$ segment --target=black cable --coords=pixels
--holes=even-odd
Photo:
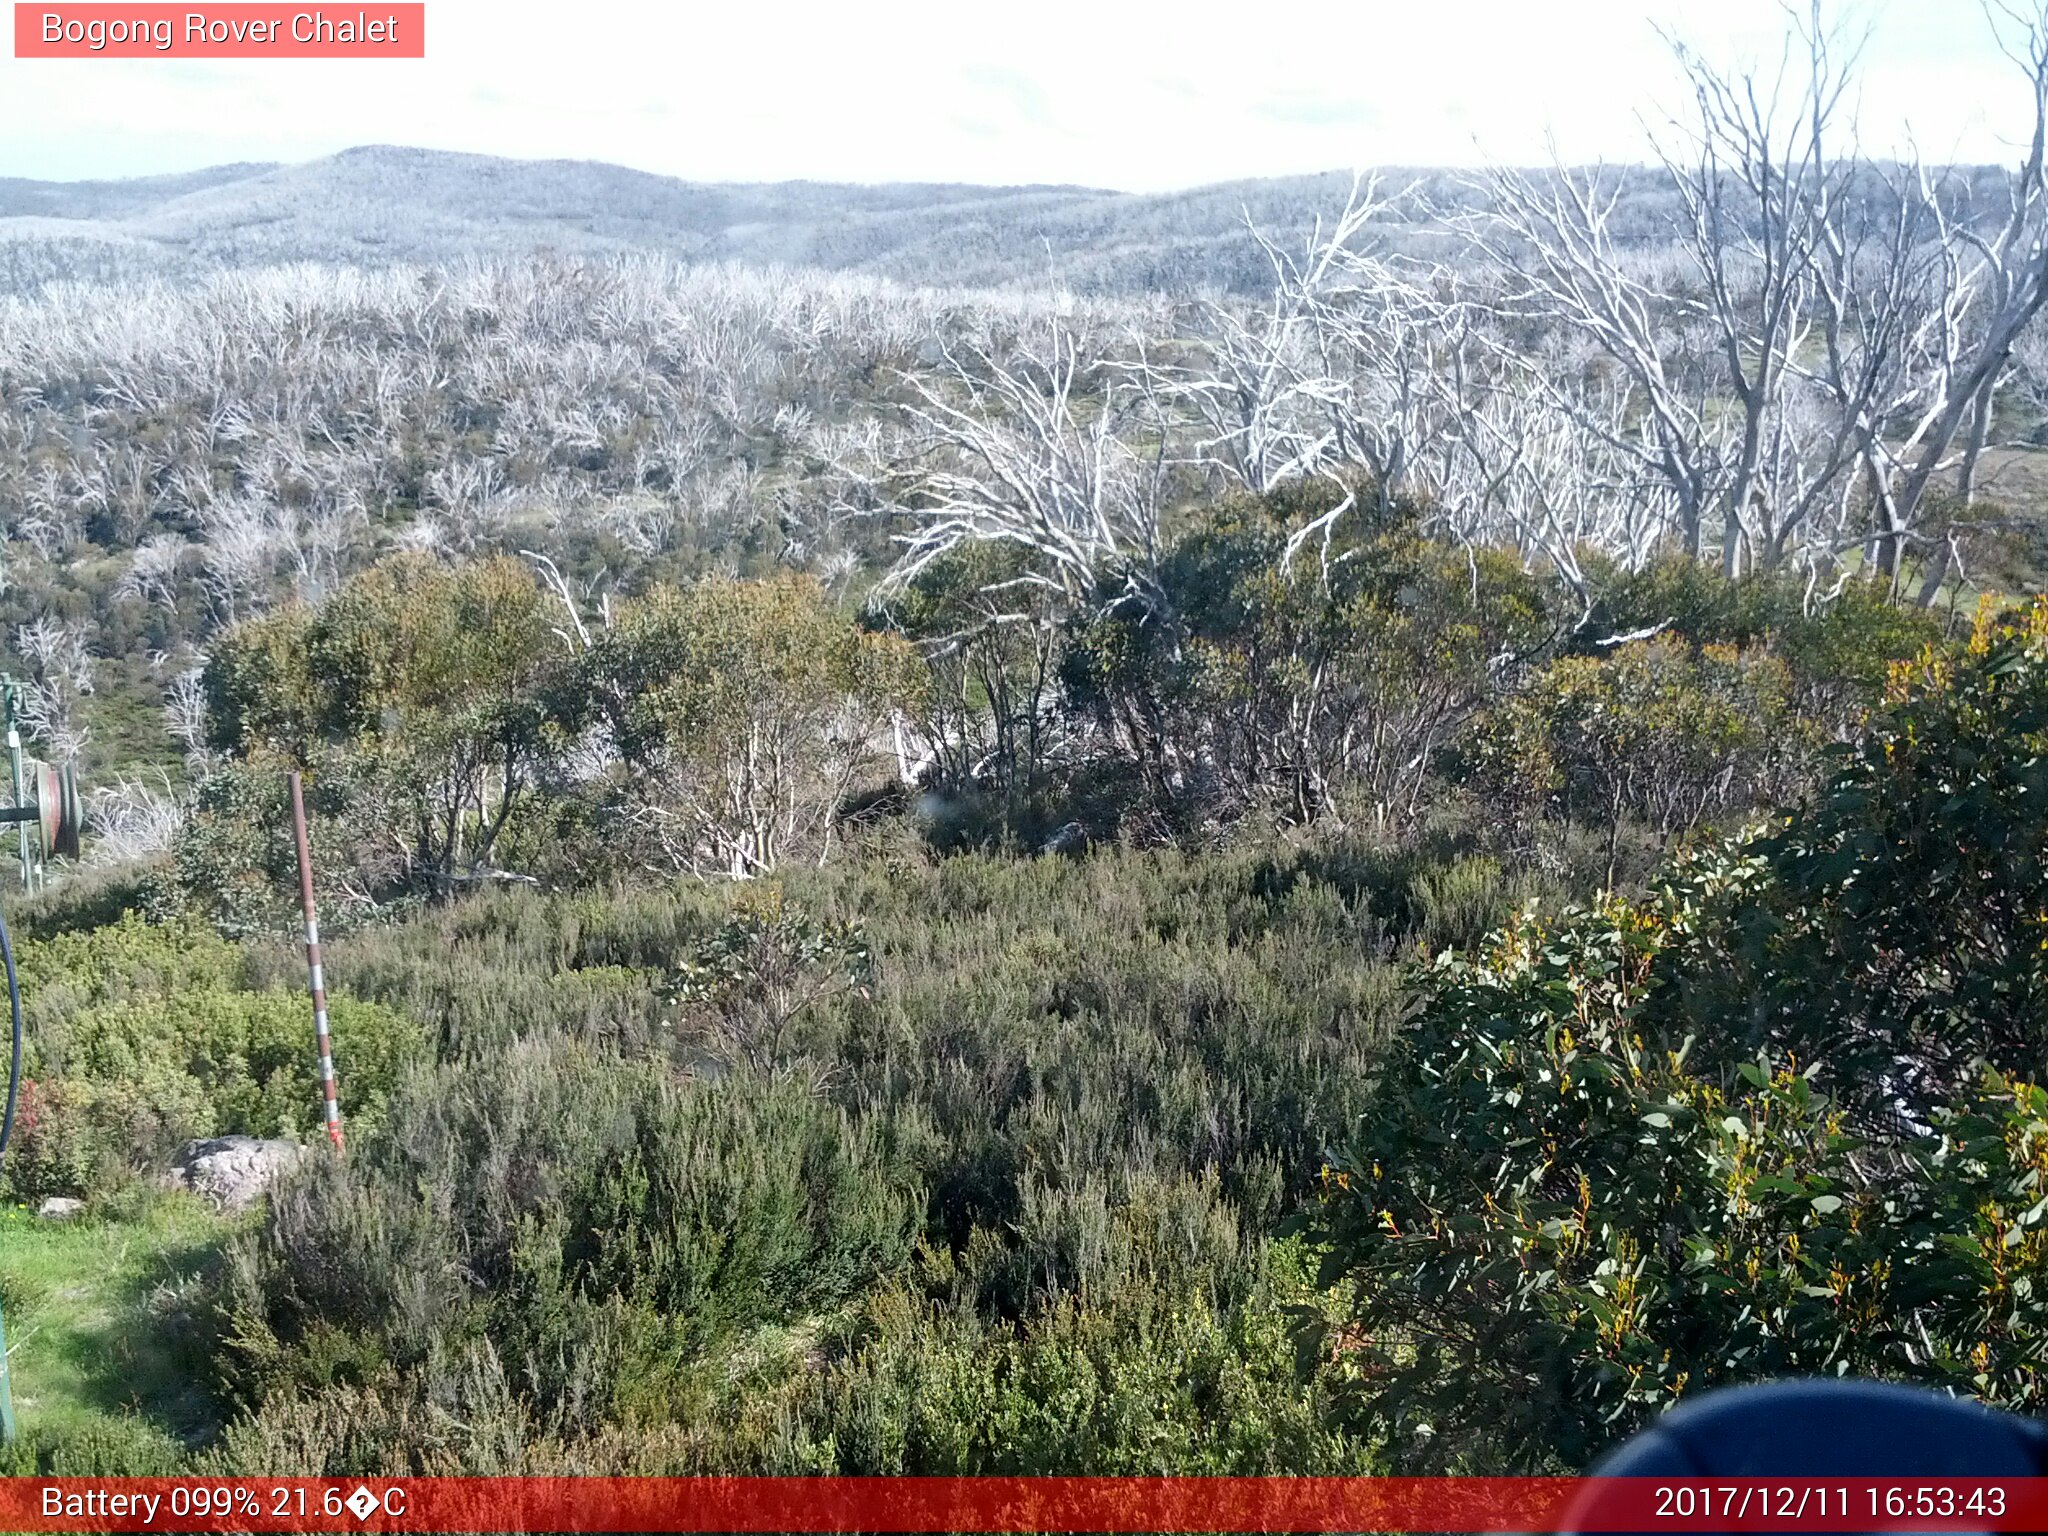
[[[4,915],[0,915],[0,961],[4,967],[11,1009],[12,1043],[4,1116],[0,1116],[0,1159],[4,1156],[14,1125],[24,1051],[24,1027],[20,991],[11,939],[4,920]]]

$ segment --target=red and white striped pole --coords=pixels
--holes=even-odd
[[[289,776],[292,813],[298,863],[310,989],[314,1012],[326,1125],[329,1138],[338,1150],[344,1146],[338,1101],[313,885],[311,857],[300,772],[292,771]]]

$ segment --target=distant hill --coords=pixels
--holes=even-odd
[[[173,176],[77,183],[0,180],[0,288],[20,291],[53,277],[173,274],[209,267],[303,260],[361,263],[426,263],[547,248],[571,254],[653,250],[689,261],[776,262],[871,273],[910,282],[988,286],[1059,278],[1085,289],[1257,287],[1264,264],[1243,233],[1246,208],[1260,223],[1297,231],[1342,203],[1350,177],[1337,173],[1223,184],[1186,192],[1141,195],[1070,186],[702,184],[592,162],[524,161],[415,149],[366,146],[300,165],[239,164]]]
[[[68,220],[119,219],[156,206],[174,198],[224,184],[244,181],[278,169],[275,164],[235,163],[183,174],[100,181],[46,182],[0,177],[0,218],[37,215]]]
[[[987,287],[1060,281],[1082,291],[1266,290],[1271,272],[1244,228],[1245,217],[1297,247],[1317,218],[1335,215],[1351,186],[1348,172],[1228,182],[1173,193],[1135,194],[1076,186],[862,185],[798,181],[761,184],[693,183],[598,162],[513,159],[376,145],[300,164],[235,164],[178,175],[74,183],[0,179],[0,293],[29,291],[51,278],[173,276],[211,268],[308,260],[362,265],[423,264],[549,249],[572,256],[644,250],[691,262],[776,263],[873,274],[912,284]],[[1418,186],[1425,193],[1389,224],[1389,239],[1412,253],[1450,253],[1459,243],[1441,224],[1442,213],[1480,200],[1468,177],[1444,170],[1384,170],[1386,191]],[[1614,169],[1628,184],[1612,230],[1620,239],[1666,240],[1680,211],[1662,174],[1643,168]],[[1996,212],[2004,207],[2003,172],[1962,167],[1971,199]],[[1870,195],[1885,196],[1872,168]]]

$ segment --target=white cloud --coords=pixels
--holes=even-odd
[[[421,61],[0,60],[0,175],[65,178],[185,169],[227,160],[304,159],[362,143],[401,143],[517,156],[603,159],[684,178],[1077,182],[1142,190],[1341,166],[1540,160],[1550,135],[1567,158],[1641,159],[1641,117],[1658,117],[1675,81],[1660,24],[1718,57],[1775,57],[1785,14],[1775,0],[1397,0],[1297,0],[1266,6],[1099,0],[967,5],[919,0],[648,5],[637,0],[428,0],[428,57]],[[1968,0],[1893,0],[1876,13],[1862,96],[1865,143],[1877,151],[1900,146],[1908,122],[1928,155],[2003,159],[2026,126],[2026,89]]]

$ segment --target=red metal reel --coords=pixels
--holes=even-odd
[[[31,766],[30,790],[34,798],[45,856],[78,858],[81,851],[82,807],[70,765],[56,767],[36,761]]]
[[[66,764],[58,769],[60,823],[52,849],[59,856],[72,859],[80,858],[84,817],[73,766]]]

